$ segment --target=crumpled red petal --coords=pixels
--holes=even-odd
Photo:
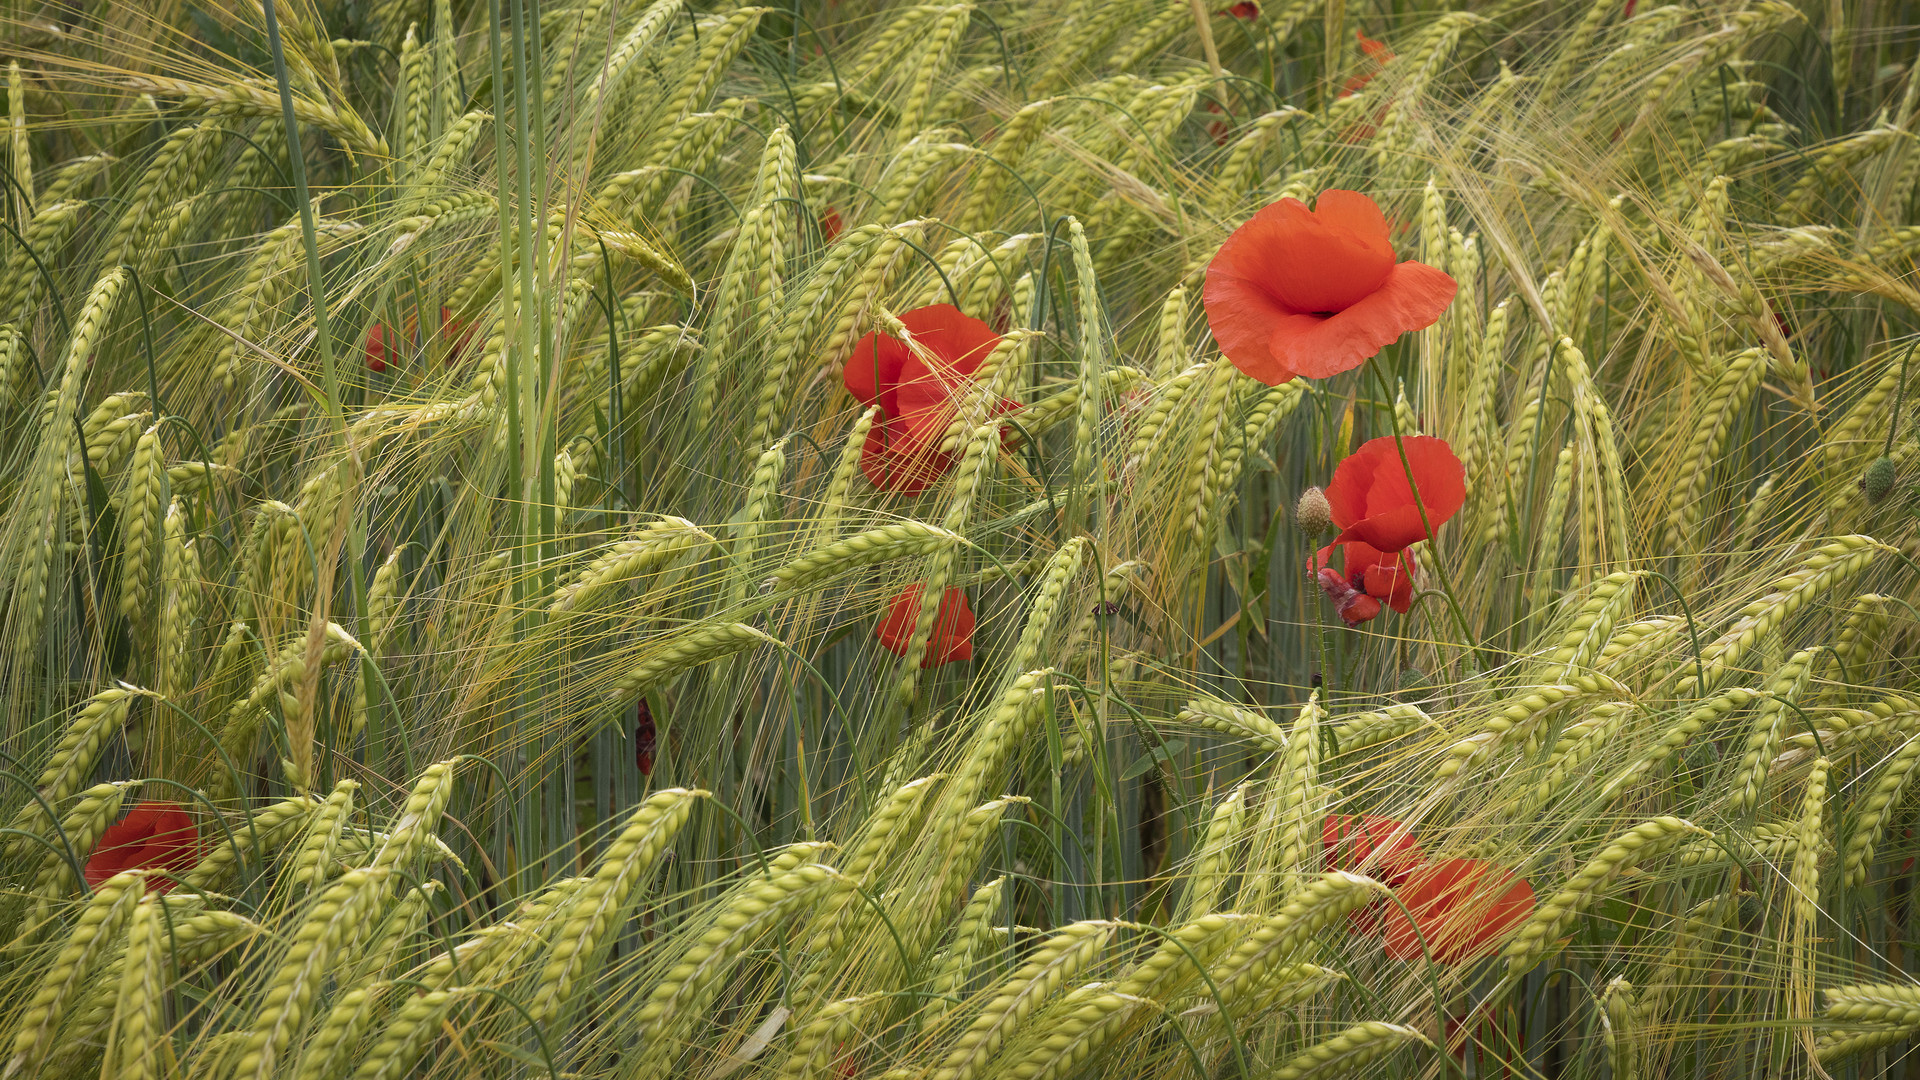
[[[1428,537],[1426,524],[1436,529],[1458,512],[1465,500],[1465,469],[1444,440],[1430,436],[1380,437],[1366,442],[1340,464],[1325,491],[1334,524],[1342,529],[1334,543],[1358,541],[1387,554],[1399,551]],[[1414,485],[1418,486],[1419,502],[1426,507],[1425,523],[1414,497]]]
[[[1457,964],[1492,954],[1503,938],[1533,913],[1536,898],[1529,884],[1501,866],[1478,859],[1452,859],[1424,865],[1395,891],[1400,902],[1386,911],[1385,945],[1388,956],[1406,961],[1422,956],[1422,939],[1432,959],[1445,964]]]
[[[963,589],[949,587],[942,595],[921,667],[928,668],[972,657],[972,637],[976,627],[976,620]],[[925,584],[913,584],[894,596],[885,615],[875,628],[875,636],[887,650],[899,656],[906,656],[917,622]]]
[[[1292,314],[1275,323],[1266,346],[1275,363],[1300,375],[1321,379],[1353,369],[1405,334],[1432,325],[1443,314],[1457,292],[1457,283],[1444,272],[1414,261],[1395,264],[1376,289],[1333,315]]]

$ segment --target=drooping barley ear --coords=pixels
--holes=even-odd
[[[307,912],[270,979],[233,1076],[268,1080],[275,1074],[284,1055],[297,1043],[327,975],[337,963],[336,953],[358,925],[377,916],[389,874],[383,869],[350,870],[324,891]]]
[[[1232,951],[1209,970],[1223,1007],[1234,1008],[1275,966],[1288,962],[1313,936],[1348,913],[1386,894],[1386,887],[1370,878],[1343,871],[1331,871],[1300,886],[1277,914],[1260,919]]]
[[[1646,754],[1610,779],[1602,789],[1599,798],[1603,802],[1612,798],[1676,753],[1707,727],[1716,725],[1763,695],[1762,691],[1746,688],[1729,688],[1702,702],[1689,711],[1681,720],[1670,727]]]
[[[1087,537],[1074,537],[1059,548],[1049,560],[1032,601],[1019,639],[1008,662],[1010,671],[1020,674],[1032,669],[1041,659],[1040,654],[1051,635],[1065,594],[1079,572],[1090,542]]]
[[[1748,812],[1758,806],[1761,790],[1789,726],[1797,724],[1797,704],[1809,680],[1815,655],[1812,650],[1801,650],[1770,675],[1767,686],[1767,695],[1762,699],[1746,743],[1745,754],[1736,772],[1733,790],[1729,800],[1735,811]]]
[[[366,986],[353,987],[341,993],[299,1055],[298,1062],[292,1073],[296,1080],[333,1080],[346,1075],[366,1033],[387,1001],[396,992],[393,984],[382,981]]]
[[[973,975],[975,966],[993,939],[993,931],[1000,914],[1007,880],[1003,875],[983,885],[972,894],[957,921],[954,939],[949,947],[935,958],[930,983],[930,993],[938,996],[929,1000],[923,1020],[931,1025],[953,1009],[963,995]]]
[[[1768,593],[1742,608],[1731,627],[1701,651],[1707,687],[1696,686],[1697,676],[1689,675],[1678,682],[1677,695],[1683,697],[1712,686],[1725,671],[1763,638],[1815,597],[1826,595],[1866,567],[1886,546],[1869,536],[1851,535],[1835,538],[1807,555],[1798,570],[1771,583]]]
[[[972,5],[958,4],[940,9],[932,24],[918,35],[913,53],[916,59],[908,87],[907,98],[900,108],[895,127],[896,142],[908,140],[921,129],[936,79],[945,71],[969,25]]]
[[[765,586],[788,590],[806,589],[862,568],[898,559],[919,557],[964,543],[963,537],[944,529],[914,520],[881,526],[823,546],[782,566],[767,579]]]
[[[427,767],[416,781],[400,814],[390,829],[386,843],[381,847],[372,865],[374,873],[391,869],[408,869],[427,850],[437,831],[441,815],[452,795],[455,761],[442,761]]]
[[[1639,1080],[1639,1065],[1637,1010],[1633,986],[1623,978],[1617,978],[1608,984],[1602,995],[1600,1018],[1612,1076],[1620,1080]]]
[[[701,544],[714,542],[714,537],[683,517],[663,517],[629,533],[625,538],[607,545],[587,567],[556,588],[548,610],[552,614],[589,611],[604,591],[674,560]]]
[[[146,602],[151,590],[160,530],[162,509],[168,502],[164,451],[159,438],[160,425],[154,424],[143,433],[136,444],[120,506],[120,538],[122,546],[120,608],[122,615],[136,627],[146,623]]]
[[[261,858],[301,835],[310,817],[319,806],[319,801],[305,795],[270,805],[229,826],[231,842],[224,833],[219,843],[212,846],[198,863],[181,876],[182,887],[196,890],[212,890],[222,887],[243,858]]]
[[[1889,821],[1902,805],[1916,765],[1920,765],[1920,734],[1906,739],[1881,768],[1879,775],[1853,815],[1852,830],[1848,837],[1844,853],[1845,883],[1850,888],[1859,888],[1866,884],[1875,848]]]
[[[1311,386],[1310,380],[1294,380],[1279,386],[1259,389],[1254,395],[1238,438],[1229,442],[1222,452],[1215,471],[1206,478],[1206,497],[1214,504],[1219,504],[1223,496],[1237,484],[1249,451],[1264,446],[1276,427],[1291,414],[1304,398]]]
[[[636,1056],[634,1076],[667,1075],[693,1029],[706,1017],[707,1011],[728,975],[763,933],[824,891],[847,887],[839,872],[818,864],[806,864],[772,879],[751,879],[736,890],[708,929],[683,953],[673,968],[653,988],[633,1019],[642,1048]]]
[[[1860,686],[1871,685],[1876,681],[1881,666],[1878,645],[1891,623],[1886,596],[1866,592],[1855,598],[1828,654],[1821,675],[1822,682]]]
[[[117,266],[96,280],[73,324],[66,348],[55,368],[60,378],[41,415],[38,447],[21,488],[14,493],[15,523],[10,535],[12,565],[17,568],[9,620],[15,632],[14,653],[17,663],[29,660],[41,639],[54,558],[65,514],[67,460],[77,431],[75,426],[85,378],[95,351],[108,329],[129,276],[125,269]]]
[[[11,409],[14,390],[27,357],[23,338],[17,327],[11,324],[0,325],[0,410]],[[5,279],[0,279],[0,299],[4,298],[7,286]],[[6,308],[0,306],[0,313],[5,312]]]
[[[644,660],[613,681],[604,691],[609,700],[621,703],[632,701],[653,687],[694,667],[765,645],[778,645],[777,641],[762,631],[742,623],[724,622],[702,622],[672,637]]]
[[[199,545],[187,539],[188,515],[180,500],[176,499],[169,506],[163,525],[161,557],[161,593],[156,655],[156,690],[164,697],[178,701],[192,689],[195,677],[192,667],[194,628],[202,609],[202,575]]]
[[[332,874],[334,854],[339,844],[341,832],[351,817],[359,784],[351,780],[341,780],[335,786],[328,798],[310,818],[305,837],[293,856],[290,881],[291,897],[304,896],[323,885]]]
[[[403,968],[416,939],[427,925],[434,896],[445,889],[438,882],[428,881],[421,887],[409,888],[389,912],[378,934],[339,978],[339,985],[355,988],[365,988],[390,977],[395,971]]]
[[[1185,469],[1183,500],[1189,531],[1196,544],[1207,550],[1211,549],[1209,537],[1215,506],[1209,495],[1222,453],[1223,432],[1233,429],[1227,407],[1240,374],[1232,365],[1215,362],[1208,372],[1205,394],[1200,404],[1199,421]]]
[[[881,409],[876,405],[864,410],[856,419],[849,431],[828,483],[825,496],[816,520],[816,529],[819,535],[830,540],[837,536],[841,519],[847,509],[855,477],[860,475],[864,447],[873,424],[878,420]]]
[[[82,908],[75,926],[43,975],[15,1025],[8,1061],[0,1077],[36,1076],[39,1065],[53,1048],[60,1023],[70,1005],[88,984],[95,968],[104,958],[145,892],[141,875],[127,871],[102,882]]]
[[[934,1080],[971,1080],[1038,1006],[1050,999],[1075,972],[1097,959],[1114,932],[1114,924],[1103,921],[1086,921],[1068,925],[1033,950],[1025,963],[994,991],[981,1012],[957,1040],[933,1074]]]
[[[1487,492],[1504,487],[1504,477],[1488,477],[1486,469],[1492,462],[1495,417],[1494,410],[1495,397],[1504,368],[1504,351],[1507,338],[1510,301],[1503,301],[1489,312],[1487,323],[1482,333],[1461,407],[1458,454],[1465,468],[1469,490],[1476,498],[1476,505],[1487,506]]]
[[[1320,727],[1325,715],[1319,704],[1319,694],[1316,688],[1301,707],[1288,736],[1282,772],[1278,778],[1280,807],[1281,849],[1277,872],[1290,880],[1296,876],[1316,874],[1322,845],[1321,830],[1323,794],[1320,790],[1318,771],[1321,741]]]
[[[1216,363],[1203,360],[1195,363],[1176,374],[1159,390],[1150,407],[1140,414],[1135,429],[1135,436],[1129,447],[1125,461],[1127,469],[1140,475],[1150,476],[1160,448],[1168,441],[1160,437],[1167,422],[1196,383],[1211,386],[1209,372],[1216,368]]]
[[[1265,753],[1280,754],[1285,752],[1288,737],[1274,722],[1258,712],[1212,698],[1199,697],[1190,701],[1176,716],[1176,722],[1211,729],[1233,738],[1253,743],[1253,748]]]
[[[1335,725],[1332,732],[1336,743],[1343,753],[1350,753],[1401,737],[1419,729],[1433,726],[1436,722],[1416,704],[1402,703],[1390,706],[1383,710],[1352,714]]]
[[[262,720],[269,703],[278,698],[284,711],[291,700],[298,709],[298,700],[292,692],[308,677],[306,640],[303,635],[288,642],[244,695],[229,708],[218,738],[227,758],[242,768],[253,759]],[[332,666],[361,651],[359,644],[337,624],[329,622],[323,626],[325,644],[320,657],[321,666]],[[215,767],[207,783],[207,794],[217,802],[238,794],[232,787],[238,779],[222,768]]]
[[[47,283],[34,260],[34,254],[44,261],[62,251],[80,223],[84,212],[91,208],[88,202],[58,198],[59,193],[51,189],[43,195],[41,207],[25,225],[23,244],[15,244],[6,259],[0,282],[0,319],[19,320],[24,325],[31,314],[39,308]],[[9,371],[10,381],[0,384],[0,403],[9,403],[13,391],[17,390],[24,357],[16,354]]]
[[[105,744],[124,725],[135,694],[124,688],[113,687],[91,696],[69,722],[36,782],[39,794],[49,807],[57,807],[79,790],[80,782],[89,775]],[[46,835],[47,813],[38,801],[31,801],[22,808],[12,826],[39,835]],[[9,839],[5,855],[10,859],[19,859],[38,846],[25,837],[16,836]]]
[[[734,525],[730,556],[731,574],[742,595],[733,597],[731,602],[738,603],[752,577],[752,568],[757,557],[761,539],[770,521],[777,519],[780,505],[780,481],[785,469],[786,459],[782,442],[776,442],[760,454],[750,478],[745,501]]]
[[[1689,836],[1712,836],[1708,831],[1677,817],[1663,816],[1645,822],[1619,835],[1579,870],[1565,885],[1541,906],[1517,929],[1503,951],[1508,977],[1516,979],[1530,970],[1546,956],[1549,948],[1594,901],[1600,898],[1624,870],[1646,857]]]
[[[129,782],[100,783],[83,791],[62,816],[58,829],[74,856],[83,866],[108,827],[119,817]],[[55,850],[45,851],[29,891],[36,899],[26,924],[29,933],[37,932],[46,917],[50,914],[52,902],[66,897],[83,883],[73,877],[73,870],[57,840]]]
[[[1812,765],[1805,785],[1797,828],[1796,845],[1789,878],[1793,886],[1792,917],[1789,946],[1794,954],[1789,983],[1795,1019],[1812,1019],[1818,921],[1820,913],[1820,861],[1825,842],[1825,803],[1828,792],[1829,761],[1821,756]]]
[[[106,1053],[105,1073],[130,1080],[147,1080],[160,1075],[155,1040],[164,1036],[165,963],[168,951],[167,930],[157,896],[142,896],[134,905],[127,926],[127,940],[111,1034]]]
[[[1290,1059],[1271,1074],[1273,1080],[1306,1080],[1310,1077],[1332,1077],[1363,1068],[1409,1043],[1433,1045],[1427,1036],[1410,1027],[1377,1021],[1368,1021],[1352,1026]]]
[[[709,794],[705,791],[674,788],[656,792],[645,801],[608,848],[591,880],[571,897],[561,915],[562,922],[528,1011],[537,1024],[557,1019],[636,888],[650,872],[690,814],[694,801]]]
[[[247,116],[279,119],[282,107],[277,90],[271,83],[236,79],[219,86],[154,75],[136,75],[124,80],[129,89],[180,102],[185,110],[210,112],[218,116]],[[362,118],[345,105],[323,102],[295,93],[294,110],[298,121],[320,128],[338,139],[352,153],[363,153],[376,160],[390,156],[386,142],[373,133]]]
[[[1698,550],[1697,530],[1716,466],[1739,416],[1766,373],[1766,353],[1761,349],[1747,349],[1729,358],[1704,401],[1692,414],[1695,422],[1687,449],[1681,459],[1681,481],[1673,488],[1662,551],[1688,555]]]
[[[412,1074],[414,1068],[435,1038],[439,1037],[444,1018],[459,1003],[473,996],[474,992],[465,988],[435,990],[409,997],[395,1014],[353,1074],[353,1080],[392,1080]]]
[[[1631,608],[1642,573],[1629,571],[1617,571],[1595,582],[1587,598],[1573,614],[1556,647],[1542,661],[1540,678],[1545,681],[1560,680],[1578,669],[1593,666],[1605,645],[1611,638],[1618,619]]]
[[[1574,445],[1570,443],[1561,448],[1558,454],[1537,536],[1538,547],[1534,556],[1535,571],[1532,586],[1532,615],[1535,620],[1542,619],[1558,593],[1553,580],[1562,563],[1562,551],[1565,541],[1567,511],[1573,483],[1576,454]]]
[[[884,996],[862,995],[833,1001],[822,1008],[798,1028],[777,1074],[780,1080],[809,1080],[830,1075],[835,1060],[848,1053],[844,1045],[855,1033],[870,1009],[887,1000]]]
[[[1526,794],[1500,808],[1501,817],[1510,821],[1523,821],[1561,793],[1574,774],[1625,726],[1635,712],[1635,706],[1625,702],[1608,702],[1590,707],[1579,720],[1565,727],[1554,744],[1541,778]]]
[[[1449,746],[1447,756],[1436,769],[1436,780],[1446,781],[1462,775],[1469,765],[1485,760],[1517,734],[1527,736],[1535,730],[1546,714],[1584,692],[1573,681],[1567,683],[1536,686],[1523,690],[1496,708],[1492,716],[1483,722],[1479,733]]]
[[[1220,900],[1238,861],[1233,854],[1242,840],[1246,822],[1246,799],[1249,785],[1243,783],[1235,788],[1214,809],[1186,880],[1179,917],[1182,922],[1193,922],[1211,913]]]
[[[362,640],[369,652],[376,655],[382,653],[397,614],[400,601],[400,578],[405,547],[397,546],[375,572],[368,586],[366,615],[363,626]]]

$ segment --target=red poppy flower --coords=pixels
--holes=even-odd
[[[1342,618],[1351,626],[1377,617],[1384,602],[1403,615],[1409,610],[1413,593],[1412,575],[1416,567],[1412,555],[1405,552],[1383,553],[1362,541],[1329,544],[1309,559],[1308,570],[1335,605]],[[1341,559],[1341,567],[1332,566],[1337,548]]]
[[[1433,960],[1452,965],[1490,955],[1504,937],[1532,914],[1535,906],[1534,892],[1526,881],[1491,862],[1475,859],[1451,859],[1422,866],[1394,891],[1399,904],[1390,906],[1386,914],[1385,946],[1388,955],[1401,960],[1421,957],[1422,938]]]
[[[195,821],[177,804],[164,801],[146,801],[138,804],[120,821],[106,829],[83,870],[83,876],[89,888],[96,888],[118,873],[139,869],[155,869],[172,873],[186,870],[198,862],[203,852]],[[157,893],[169,891],[175,884],[171,877],[155,875],[147,880],[146,891]]]
[[[1313,211],[1292,197],[1267,206],[1228,237],[1208,267],[1202,298],[1215,340],[1229,360],[1244,373],[1275,386],[1298,375],[1322,379],[1354,368],[1405,333],[1432,325],[1452,302],[1458,284],[1444,272],[1415,261],[1396,263],[1386,219],[1375,202],[1361,193],[1336,189],[1322,192]]]
[[[923,669],[955,661],[972,659],[972,639],[976,622],[964,591],[958,588],[947,588],[943,595],[936,614],[932,633],[920,664]],[[924,584],[916,584],[906,588],[891,600],[886,616],[876,625],[875,635],[884,647],[896,655],[905,656],[909,649],[919,615]]]
[[[364,347],[367,369],[375,373],[385,373],[389,360],[398,363],[403,336],[392,332],[384,323],[375,323],[367,332]],[[440,334],[442,339],[453,343],[448,355],[449,365],[458,359],[470,346],[473,335],[473,328],[454,318],[450,310],[443,306],[440,310]],[[404,340],[410,343],[415,336],[415,322],[408,319]]]
[[[1258,4],[1250,0],[1240,0],[1242,1],[1227,8],[1215,12],[1212,14],[1229,16],[1233,18],[1251,21],[1259,18],[1260,10]]]
[[[635,757],[637,770],[644,776],[650,776],[653,770],[657,738],[656,726],[647,702],[643,697],[637,705],[635,736]]]
[[[1424,853],[1405,823],[1389,817],[1370,815],[1329,814],[1323,823],[1323,847],[1328,868],[1366,874],[1393,886],[1401,885],[1424,862]]]
[[[824,242],[830,244],[841,235],[844,230],[844,221],[838,209],[830,206],[819,216],[819,225]]]
[[[1445,440],[1427,436],[1372,438],[1339,464],[1325,491],[1334,524],[1342,530],[1334,543],[1359,541],[1383,553],[1397,553],[1417,542],[1431,539],[1427,526],[1437,528],[1457,513],[1465,500],[1464,467]]]
[[[985,322],[967,316],[949,304],[933,304],[903,313],[900,318],[913,344],[873,331],[858,340],[842,372],[847,391],[864,404],[881,406],[883,417],[870,429],[862,454],[862,469],[877,487],[911,493],[922,491],[952,467],[955,455],[939,448],[957,411],[956,398],[1000,339]],[[1004,401],[996,404],[996,414],[1016,407],[1017,403]]]

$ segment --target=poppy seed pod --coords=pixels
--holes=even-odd
[[[1318,487],[1309,487],[1301,495],[1295,507],[1295,524],[1300,531],[1310,537],[1318,537],[1333,527],[1331,507],[1323,490]]]
[[[1896,479],[1896,467],[1892,457],[1880,456],[1870,463],[1862,476],[1860,484],[1869,505],[1879,505],[1891,492]]]

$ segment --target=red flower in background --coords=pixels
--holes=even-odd
[[[819,217],[819,225],[825,244],[831,244],[844,232],[844,221],[836,207],[829,206]]]
[[[1215,12],[1214,15],[1223,15],[1238,19],[1250,21],[1257,19],[1260,13],[1260,7],[1252,0],[1243,0],[1226,8]]]
[[[1382,601],[1402,615],[1409,610],[1413,593],[1412,576],[1415,566],[1412,555],[1404,552],[1384,553],[1363,542],[1333,543],[1319,550],[1309,561],[1308,570],[1335,604],[1343,619],[1351,626],[1378,616]],[[1332,564],[1337,550],[1343,565],[1336,569]]]
[[[1272,386],[1296,377],[1325,378],[1354,368],[1405,333],[1432,325],[1452,302],[1458,284],[1444,272],[1414,261],[1396,263],[1386,219],[1373,199],[1356,192],[1335,189],[1322,192],[1313,210],[1291,197],[1265,207],[1228,237],[1208,267],[1202,300],[1219,348],[1239,370]]]
[[[657,731],[648,703],[643,697],[638,703],[636,717],[635,740],[635,757],[637,770],[644,776],[650,776],[653,771],[657,741]]]
[[[197,828],[192,818],[179,805],[164,801],[146,801],[138,804],[120,821],[106,829],[83,870],[83,876],[89,888],[97,888],[116,874],[130,870],[152,869],[175,873],[193,867],[201,858],[202,848]],[[176,883],[171,877],[155,875],[147,880],[147,892],[163,893],[172,889]]]
[[[964,591],[958,588],[948,588],[944,592],[935,617],[933,630],[920,663],[921,668],[932,668],[949,662],[972,659],[972,637],[977,623]],[[919,615],[924,585],[915,584],[898,593],[891,601],[886,615],[875,628],[875,635],[886,649],[901,657],[907,655]]]
[[[1330,869],[1366,874],[1390,885],[1399,885],[1415,872],[1424,859],[1423,850],[1405,823],[1389,817],[1370,815],[1329,814],[1323,823],[1323,846],[1327,864]]]
[[[875,486],[907,493],[922,492],[954,465],[954,453],[939,449],[958,410],[954,399],[1001,338],[985,322],[969,317],[950,304],[934,304],[900,314],[913,344],[873,331],[859,339],[842,372],[847,391],[864,404],[881,406],[883,416],[870,428],[862,454],[862,469]],[[1005,400],[995,407],[996,414],[1018,406]]]
[[[1342,98],[1354,96],[1377,76],[1388,62],[1394,59],[1395,55],[1385,43],[1371,39],[1362,32],[1356,30],[1356,37],[1365,59],[1361,71],[1351,76],[1344,82],[1342,91],[1336,96]]]
[[[1427,527],[1437,528],[1457,513],[1465,500],[1464,467],[1444,440],[1426,436],[1372,438],[1339,464],[1325,491],[1334,525],[1341,529],[1334,544],[1359,542],[1383,554],[1399,553],[1416,542],[1432,539]],[[1349,550],[1348,576],[1355,574]],[[1367,591],[1374,596],[1384,595],[1370,586]]]
[[[389,361],[398,362],[402,344],[401,335],[395,334],[384,323],[375,323],[367,332],[364,347],[367,369],[375,373],[385,373]],[[444,340],[452,343],[448,357],[449,364],[460,358],[471,344],[473,328],[454,318],[449,309],[443,306],[440,310],[440,336]],[[410,343],[415,336],[414,320],[409,319],[406,328],[405,339]]]
[[[1505,936],[1531,915],[1535,906],[1534,892],[1526,881],[1494,863],[1476,859],[1454,859],[1423,865],[1394,891],[1399,902],[1386,910],[1385,947],[1388,955],[1399,960],[1421,957],[1423,939],[1431,959],[1451,965],[1490,955]]]

